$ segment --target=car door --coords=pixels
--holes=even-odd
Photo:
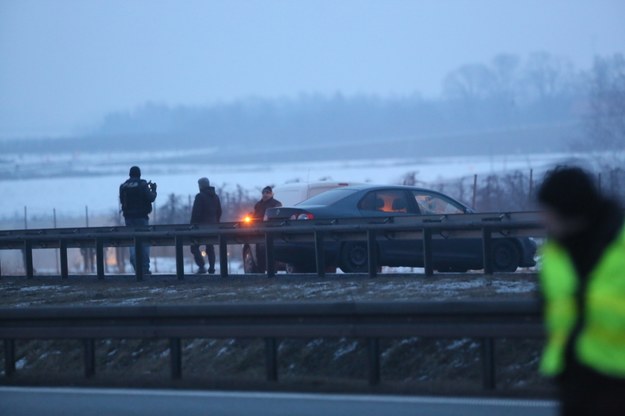
[[[368,192],[359,202],[358,207],[361,215],[365,217],[392,217],[412,215],[418,214],[418,207],[410,192],[400,189],[382,189]],[[422,241],[393,240],[390,233],[387,239],[379,240],[379,259],[381,264],[394,266],[403,265],[407,266],[412,265],[417,266],[422,258]]]
[[[433,239],[433,260],[435,267],[442,269],[463,269],[474,264],[476,260],[480,261],[482,248],[480,239]],[[423,215],[439,215],[462,214],[466,213],[466,208],[452,199],[440,194],[424,191],[413,191],[414,199]]]

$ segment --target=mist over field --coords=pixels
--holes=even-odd
[[[245,98],[213,105],[195,106],[183,105],[173,106],[155,102],[141,105],[131,111],[111,111],[90,131],[82,135],[56,139],[6,140],[0,143],[3,153],[119,152],[150,153],[173,150],[196,150],[198,154],[172,157],[170,162],[198,162],[206,160],[202,151],[213,148],[212,163],[235,162],[289,161],[335,158],[339,155],[352,158],[415,156],[490,155],[547,152],[570,150],[573,142],[583,139],[583,121],[590,116],[589,92],[595,68],[576,69],[569,59],[542,52],[523,57],[512,54],[498,54],[486,63],[468,63],[448,72],[442,83],[442,94],[434,98],[425,98],[417,92],[391,96],[333,93],[300,94],[291,98]]]
[[[500,8],[495,1],[453,2],[304,1],[300,2],[136,2],[130,5],[120,1],[84,3],[68,0],[54,3],[6,1],[0,5],[0,74],[0,186],[5,197],[0,202],[0,216],[22,216],[24,207],[48,213],[53,208],[74,215],[88,205],[93,212],[109,213],[117,208],[117,188],[133,164],[141,165],[145,177],[160,183],[158,204],[174,193],[184,198],[195,192],[197,177],[208,176],[224,192],[243,192],[252,200],[262,186],[324,180],[381,183],[415,183],[425,186],[446,186],[458,198],[466,197],[458,184],[474,176],[507,175],[516,170],[539,175],[552,164],[573,159],[597,170],[620,167],[625,147],[625,62],[622,44],[625,34],[621,18],[625,10],[619,1],[588,2],[584,1],[527,2]]]

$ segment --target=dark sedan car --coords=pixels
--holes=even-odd
[[[298,220],[355,218],[365,218],[426,215],[464,214],[473,212],[470,208],[448,196],[435,191],[419,188],[403,186],[381,186],[360,185],[334,189],[315,196],[292,207],[284,207],[267,210],[266,217],[268,221],[285,219]],[[480,239],[460,238],[456,239],[434,239],[432,257],[434,268],[440,271],[463,271],[483,268],[482,243]],[[528,238],[498,238],[493,241],[493,265],[495,271],[506,272],[513,272],[519,267],[529,267],[535,265],[536,244]],[[378,242],[379,265],[394,266],[423,267],[422,240],[387,240]],[[345,272],[366,272],[368,267],[367,248],[365,243],[328,241],[325,247],[327,263],[340,267]],[[276,260],[290,264],[293,272],[311,272],[315,270],[314,261],[314,248],[311,244],[290,242],[276,242],[275,249]]]

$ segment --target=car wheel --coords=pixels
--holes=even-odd
[[[492,264],[494,272],[515,272],[520,265],[521,255],[517,246],[511,241],[505,240],[494,242],[492,249]]]
[[[245,248],[243,254],[243,263],[244,271],[246,274],[255,273],[259,273],[258,269],[257,265],[256,265],[252,254],[250,248]]]
[[[340,267],[343,272],[348,273],[363,273],[368,272],[368,249],[366,244],[360,243],[348,243],[343,246],[341,253],[341,262]]]

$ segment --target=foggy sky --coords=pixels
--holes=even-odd
[[[93,0],[0,0],[0,138],[70,134],[90,129],[109,111],[132,109],[147,102],[199,105],[251,96],[276,97],[312,93],[408,94],[417,91],[428,97],[438,95],[444,74],[465,63],[489,62],[496,53],[507,52],[524,56],[535,51],[545,51],[570,58],[577,67],[589,67],[594,54],[611,54],[625,50],[625,0],[533,0],[517,1],[483,0],[464,1],[376,0],[221,1]]]

